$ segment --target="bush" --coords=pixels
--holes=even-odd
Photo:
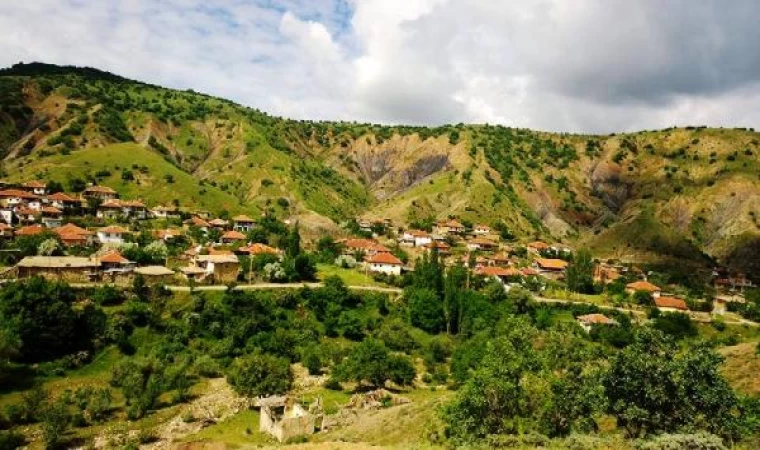
[[[648,441],[639,442],[635,445],[637,450],[678,450],[682,449],[695,450],[727,450],[721,439],[717,436],[706,433],[700,433],[696,434],[666,434],[658,436]]]
[[[0,431],[0,450],[14,450],[21,447],[25,444],[25,439],[23,435],[17,432],[13,431]]]

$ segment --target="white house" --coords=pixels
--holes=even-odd
[[[162,206],[157,206],[152,209],[151,212],[152,217],[161,219],[174,218],[180,217],[179,211],[175,208],[166,207]]]
[[[97,231],[97,235],[98,241],[102,244],[120,244],[124,243],[124,235],[130,231],[118,226],[110,226],[102,228]]]
[[[491,234],[491,229],[487,225],[479,224],[475,224],[473,228],[473,234],[476,235],[482,236]]]
[[[667,312],[688,312],[689,308],[684,300],[679,298],[666,296],[660,296],[654,299],[655,305],[660,311]]]
[[[400,275],[403,264],[404,263],[390,253],[379,253],[366,259],[366,263],[369,270],[373,272],[383,273],[391,275]]]
[[[408,230],[403,233],[401,239],[401,243],[409,246],[420,247],[426,246],[432,242],[432,238],[427,232],[420,230]]]
[[[618,322],[604,315],[596,313],[598,314],[590,314],[578,316],[576,319],[578,323],[586,332],[590,332],[594,325],[615,326],[619,325]]]
[[[252,230],[255,226],[255,220],[245,215],[241,215],[233,217],[233,223],[234,223],[233,227],[236,231],[246,233]]]
[[[22,188],[23,190],[27,191],[39,196],[42,196],[46,195],[47,187],[46,183],[38,181],[33,181],[22,184]]]

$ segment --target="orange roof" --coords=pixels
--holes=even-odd
[[[483,238],[475,238],[468,241],[468,244],[474,244],[480,246],[493,246],[497,245],[496,243],[490,240]]]
[[[228,231],[221,236],[221,239],[230,240],[245,240],[247,237],[243,233],[233,230],[229,231]]]
[[[481,268],[477,270],[477,274],[478,273],[485,276],[497,276],[502,277],[515,276],[519,276],[522,274],[517,269],[511,268],[505,268],[499,267],[487,266]]]
[[[200,227],[209,227],[210,225],[208,222],[201,218],[197,216],[193,216],[190,220],[190,223],[195,226]]]
[[[26,182],[21,186],[28,188],[46,188],[47,184],[43,182],[35,180],[35,181]]]
[[[524,276],[535,276],[540,274],[534,269],[527,267],[525,269],[524,267],[521,271]]]
[[[59,192],[47,196],[47,199],[53,201],[73,203],[78,202],[78,200],[64,193],[60,192]]]
[[[431,249],[435,249],[446,250],[450,249],[450,245],[444,242],[432,241],[431,242],[424,245],[424,247]]]
[[[21,228],[14,233],[18,236],[31,236],[43,233],[44,229],[41,225],[32,225],[26,226]]]
[[[585,324],[591,325],[596,324],[611,325],[618,324],[615,320],[609,318],[602,314],[594,313],[596,314],[590,314],[578,316],[576,319],[581,322]]]
[[[28,192],[16,189],[10,189],[6,190],[0,190],[0,197],[7,198],[15,197],[29,199],[38,199],[39,196]]]
[[[367,250],[376,248],[380,244],[373,240],[368,239],[352,238],[353,239],[348,239],[343,242],[346,248],[355,249],[367,249]]]
[[[119,252],[114,250],[105,255],[100,258],[100,263],[121,264],[127,264],[132,262],[122,256]]]
[[[153,231],[153,235],[158,238],[163,239],[178,236],[182,234],[178,231],[166,229],[168,230],[155,230]]]
[[[41,211],[33,209],[26,207],[20,207],[15,210],[15,211],[17,215],[22,215],[26,216],[31,215],[35,216],[41,214]]]
[[[637,291],[641,291],[654,292],[661,291],[661,288],[647,281],[637,281],[627,284],[626,287],[627,289]]]
[[[672,308],[684,311],[688,311],[689,308],[684,300],[674,297],[659,296],[661,297],[655,299],[655,306],[663,308]]]
[[[550,247],[549,245],[545,243],[540,241],[536,241],[528,244],[527,247],[536,249],[537,250],[545,250],[549,248]]]
[[[127,201],[121,201],[121,205],[126,207],[139,208],[144,208],[146,207],[144,203],[138,200],[129,200]]]
[[[407,230],[409,231],[405,232],[414,237],[428,237],[429,235],[426,231],[422,230]]]
[[[45,214],[58,215],[62,214],[62,212],[60,209],[50,206],[46,206],[41,209],[41,212]]]
[[[465,227],[461,223],[454,219],[450,219],[450,220],[439,222],[439,226],[444,226],[450,228],[463,228]]]
[[[208,255],[234,255],[234,253],[230,250],[222,249],[208,248]]]
[[[476,229],[485,230],[490,230],[490,227],[486,225],[482,224],[477,224],[472,228]]]
[[[225,226],[229,223],[227,221],[220,218],[216,218],[210,221],[209,220],[209,224],[215,226]]]
[[[402,261],[390,253],[378,253],[375,255],[366,259],[367,262],[371,264],[378,264],[399,265],[403,265]]]
[[[264,244],[259,243],[255,243],[247,247],[238,249],[239,252],[248,253],[252,255],[267,254],[271,254],[276,255],[280,253],[277,249]]]
[[[68,223],[60,227],[54,228],[53,231],[60,236],[65,235],[83,235],[85,236],[90,234],[90,232],[72,223]]]
[[[121,200],[115,199],[111,199],[105,201],[98,206],[101,208],[122,208],[123,204]]]
[[[75,233],[61,233],[63,234],[58,234],[59,238],[62,242],[70,244],[79,243],[86,243],[87,239],[87,235],[83,234]]]
[[[541,269],[550,270],[563,270],[569,265],[566,261],[559,259],[547,259],[541,258],[536,260],[537,264]]]
[[[105,227],[98,230],[99,232],[110,233],[119,234],[123,233],[127,233],[130,231],[120,226],[107,226],[109,227]]]

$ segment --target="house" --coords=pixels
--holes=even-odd
[[[594,326],[616,326],[620,324],[613,319],[609,318],[605,315],[596,313],[597,314],[589,314],[583,315],[576,317],[578,323],[587,333],[591,331]]]
[[[226,229],[229,224],[230,223],[226,220],[220,218],[217,218],[213,219],[208,222],[211,227],[221,229]]]
[[[608,284],[616,281],[622,276],[617,268],[601,264],[597,264],[594,268],[593,275],[593,279],[595,283]]]
[[[30,192],[17,189],[9,189],[5,190],[0,190],[0,205],[13,208],[21,206],[26,206],[33,209],[39,209],[41,206],[41,200],[39,196]]]
[[[40,211],[41,213],[41,221],[44,226],[51,228],[60,227],[62,222],[63,211],[55,207],[51,206],[43,206]]]
[[[474,238],[467,242],[466,246],[469,250],[474,251],[488,251],[492,250],[497,247],[499,247],[497,243],[487,239],[483,238]]]
[[[146,205],[142,202],[138,200],[130,200],[128,201],[121,201],[122,213],[123,217],[128,218],[132,218],[140,220],[148,219],[148,211]]]
[[[438,222],[435,227],[435,233],[445,235],[454,234],[463,234],[465,231],[465,226],[453,218],[448,220]]]
[[[228,284],[236,281],[239,273],[239,259],[233,254],[211,254],[207,255],[197,255],[194,260],[195,266],[204,270],[204,279],[216,284]]]
[[[98,206],[96,214],[97,218],[114,220],[120,218],[122,214],[122,207],[121,202],[117,199],[111,199],[103,202]]]
[[[15,208],[15,215],[18,222],[23,224],[26,223],[33,223],[37,222],[37,219],[41,216],[41,212],[38,210],[32,209],[25,206],[22,206]]]
[[[68,223],[64,225],[53,229],[52,231],[57,234],[62,243],[67,247],[78,246],[84,246],[91,245],[93,240],[92,233],[71,223]]]
[[[491,234],[491,228],[486,225],[480,224],[476,224],[473,228],[473,234],[479,236],[483,236]]]
[[[551,247],[550,246],[544,242],[540,241],[537,241],[527,244],[526,249],[530,252],[538,255],[547,250]]]
[[[153,236],[157,238],[166,242],[170,241],[182,235],[181,231],[177,230],[169,229],[163,230],[153,230]]]
[[[69,282],[87,282],[92,281],[99,276],[100,266],[99,262],[90,258],[85,257],[63,256],[30,256],[22,259],[15,267],[17,273],[17,277],[23,279],[38,276],[51,280]]]
[[[366,264],[369,271],[388,274],[391,275],[400,275],[403,264],[402,261],[390,253],[382,252],[384,253],[378,253],[365,259]]]
[[[113,200],[118,198],[118,193],[114,190],[106,186],[101,186],[95,185],[86,188],[83,193],[83,197],[90,199],[96,199],[102,201]]]
[[[47,196],[45,199],[46,203],[51,206],[59,209],[65,212],[73,211],[77,209],[81,206],[81,201],[62,192],[58,192]]]
[[[362,253],[366,256],[373,256],[379,253],[389,253],[390,250],[376,241],[369,239],[353,238],[339,241],[343,246],[343,253],[347,255],[353,255],[357,253]]]
[[[687,312],[689,309],[686,303],[683,299],[678,298],[669,296],[659,296],[654,299],[655,305],[660,311],[667,312]]]
[[[547,276],[563,274],[566,269],[568,265],[568,262],[560,259],[540,258],[534,262],[534,267],[538,270],[541,275]]]
[[[235,230],[231,230],[224,233],[220,238],[221,242],[226,244],[230,244],[247,240],[247,235]]]
[[[304,408],[291,397],[279,396],[272,396],[274,397],[263,398],[258,401],[258,405],[260,409],[260,422],[259,427],[261,432],[267,433],[273,436],[280,442],[284,442],[292,440],[300,436],[307,436],[315,433],[317,416]],[[318,401],[317,405],[322,403]]]
[[[21,189],[25,191],[30,192],[38,196],[42,196],[46,195],[47,191],[47,184],[43,182],[39,181],[32,181],[22,184]]]
[[[420,230],[406,230],[402,235],[400,242],[403,245],[414,247],[423,247],[429,244],[433,241],[432,237],[426,231]]]
[[[16,236],[32,236],[40,234],[46,231],[42,225],[28,225],[30,226],[25,226],[18,229],[15,233]]]
[[[633,295],[636,291],[644,291],[650,293],[652,297],[656,299],[660,296],[662,291],[661,288],[649,282],[644,280],[633,282],[626,285],[626,291],[629,295]]]
[[[122,271],[126,269],[130,269],[134,264],[133,262],[122,256],[120,252],[116,250],[112,250],[98,258],[100,262],[102,268],[107,271],[114,271],[112,270]]]
[[[237,231],[241,232],[246,233],[252,230],[255,226],[255,220],[245,215],[240,215],[233,217],[233,228]]]
[[[145,266],[141,267],[136,267],[133,271],[135,275],[141,275],[147,284],[155,284],[166,283],[172,281],[175,275],[175,272],[164,266]]]
[[[14,217],[15,219],[15,214],[12,207],[0,207],[0,222],[5,223],[3,224],[11,225],[15,222]]]
[[[171,219],[180,217],[180,212],[175,208],[168,207],[162,206],[158,206],[150,209],[150,214],[153,218],[162,219]]]
[[[204,219],[199,216],[194,216],[186,221],[185,220],[185,224],[201,229],[202,231],[207,232],[212,226]]]
[[[246,247],[241,247],[237,249],[237,252],[243,254],[247,254],[251,256],[255,256],[264,254],[275,255],[279,255],[280,251],[277,249],[264,244],[259,243],[255,243],[251,245]]]
[[[508,268],[489,266],[483,266],[476,269],[474,273],[488,278],[492,278],[503,284],[507,283],[509,280],[513,280],[522,276],[522,273],[518,270],[514,268]]]
[[[99,229],[97,232],[97,237],[98,241],[102,244],[124,244],[124,234],[130,233],[128,230],[119,226],[109,226]]]
[[[450,254],[451,250],[451,246],[444,242],[433,241],[423,246],[427,251],[436,251],[440,254],[445,255]]]

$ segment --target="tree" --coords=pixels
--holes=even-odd
[[[591,252],[585,248],[581,248],[574,256],[572,260],[569,264],[566,271],[566,277],[568,289],[574,292],[584,293],[589,294],[594,292],[593,272],[594,268]]]
[[[287,236],[286,240],[285,255],[290,258],[295,258],[300,255],[301,251],[301,240],[299,230],[300,227],[298,221],[290,231]]]
[[[408,304],[410,320],[412,325],[422,329],[430,333],[437,333],[445,329],[445,318],[441,300],[432,290],[423,288],[416,288],[412,289],[407,289],[404,295]]]
[[[65,434],[70,424],[71,420],[66,403],[60,399],[47,405],[42,412],[42,431],[46,449],[55,449],[60,448],[63,444]]]
[[[407,357],[400,355],[392,354],[388,348],[380,341],[373,338],[367,338],[351,350],[347,358],[338,365],[335,370],[335,378],[341,381],[355,381],[361,383],[367,383],[373,386],[382,386],[389,380],[397,384],[404,385],[411,384],[415,376],[415,370],[413,365]]]
[[[251,398],[285,393],[291,388],[293,377],[288,360],[267,354],[253,354],[246,357],[242,357],[235,360],[228,371],[228,379],[233,388],[238,394]]]

